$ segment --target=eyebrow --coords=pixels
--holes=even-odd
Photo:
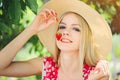
[[[59,23],[62,24],[66,25],[66,23],[62,22]]]
[[[63,22],[59,23],[62,24],[66,25],[67,24]],[[73,24],[71,25],[76,25],[80,26],[80,24]]]

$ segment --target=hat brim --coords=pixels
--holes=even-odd
[[[56,11],[58,15],[59,20],[60,18],[64,13],[69,12],[74,12],[82,16],[87,22],[92,32],[93,37],[96,45],[98,45],[98,47],[97,52],[103,56],[104,57],[106,57],[110,52],[112,45],[112,36],[110,28],[108,24],[107,23],[100,14],[89,6],[82,2],[83,1],[75,0],[52,0],[48,2],[41,8],[43,9],[47,8],[48,9],[52,9]],[[55,37],[56,31],[58,27],[57,24],[55,24],[51,26],[47,29],[38,33],[38,36],[40,40],[43,44],[48,50],[48,51],[52,53],[56,53],[56,52],[55,48],[56,50]]]

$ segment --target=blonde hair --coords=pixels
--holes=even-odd
[[[77,14],[77,16],[80,21],[81,27],[82,25],[82,31],[81,29],[82,33],[81,31],[82,35],[82,38],[80,39],[82,39],[80,43],[80,50],[79,48],[80,52],[79,55],[80,53],[80,57],[81,59],[81,54],[84,54],[82,56],[82,60],[80,60],[87,64],[91,66],[95,66],[97,62],[101,59],[102,59],[102,56],[101,55],[97,53],[97,48],[99,47],[95,44],[92,34],[92,32],[88,24],[85,19],[81,16]]]
[[[97,47],[94,43],[92,35],[92,32],[88,24],[84,18],[78,14],[73,12],[68,12],[62,15],[64,16],[61,16],[60,21],[62,20],[65,15],[69,13],[73,13],[76,14],[76,15],[80,22],[80,26],[82,26],[81,29],[82,27],[81,34],[81,38],[79,50],[79,59],[80,63],[78,65],[80,68],[80,75],[81,73],[80,77],[82,80],[82,76],[83,72],[82,74],[83,66],[84,62],[85,63],[91,66],[95,66],[97,62],[101,59],[99,54],[97,54],[96,50],[97,52]],[[58,47],[57,49],[57,45],[56,48],[57,54],[53,53],[55,54],[52,54],[56,60],[57,63],[58,61],[58,65],[60,65],[59,52]]]
[[[79,52],[85,54],[83,55],[84,59],[84,62],[89,65],[91,66],[95,66],[97,62],[101,59],[102,59],[101,55],[97,53],[97,48],[99,47],[95,44],[92,34],[92,32],[89,26],[85,20],[85,19],[80,16],[79,17],[79,18],[81,22],[82,27],[83,25],[82,30],[82,38],[81,42],[80,46],[81,44],[80,49],[82,50]]]

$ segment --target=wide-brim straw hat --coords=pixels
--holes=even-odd
[[[45,4],[42,8],[43,9],[51,9],[56,11],[58,15],[59,20],[61,16],[67,12],[74,12],[80,15],[85,19],[89,26],[92,32],[93,37],[94,41],[94,43],[97,45],[98,49],[97,47],[97,52],[103,56],[104,57],[106,57],[110,52],[112,45],[112,36],[110,28],[108,24],[107,23],[99,13],[83,2],[78,0],[51,0]],[[55,36],[58,26],[58,23],[57,23],[44,30],[39,32],[38,35],[38,36],[40,40],[47,49],[49,52],[53,53],[57,53],[56,49]]]

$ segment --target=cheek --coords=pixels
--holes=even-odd
[[[60,49],[60,40],[59,42],[56,38],[56,44],[59,49]]]
[[[77,47],[79,47],[81,39],[79,34],[77,34],[73,36],[74,42]]]
[[[80,34],[76,34],[72,35],[72,36],[75,41],[80,42]]]

